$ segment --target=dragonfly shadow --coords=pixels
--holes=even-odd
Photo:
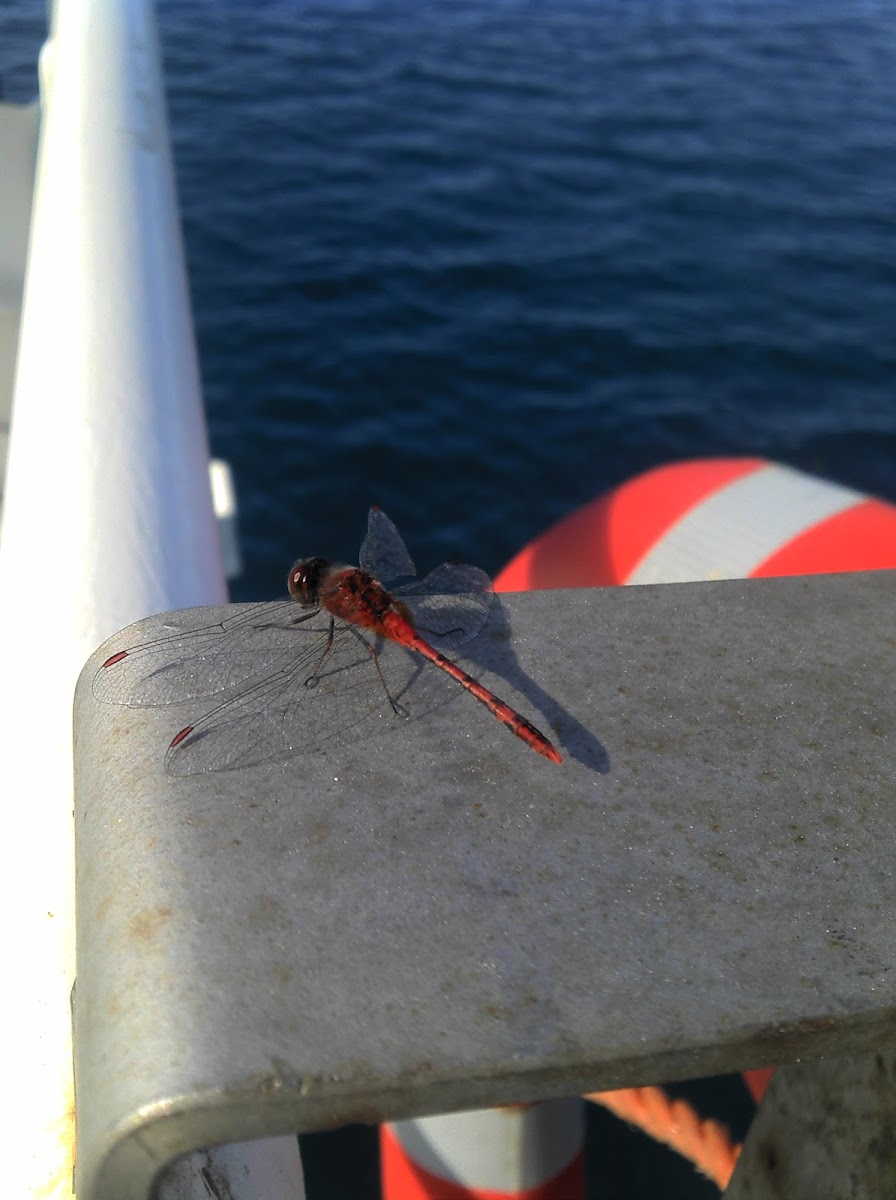
[[[486,630],[472,643],[471,648],[464,647],[466,661],[488,670],[504,679],[540,713],[550,728],[543,729],[544,733],[559,743],[559,747],[565,755],[579,762],[585,767],[600,774],[608,774],[612,768],[608,751],[597,737],[524,671],[513,648],[511,624],[506,610],[496,594]]]

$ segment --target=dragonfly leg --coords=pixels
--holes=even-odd
[[[320,612],[320,608],[315,608],[312,610],[301,614],[290,619],[286,626],[274,623],[268,623],[251,627],[256,630],[275,629],[280,629],[289,628],[317,616]],[[331,639],[332,637],[332,627],[331,629]]]
[[[334,630],[335,620],[331,614],[330,618],[326,644],[322,653],[312,672],[304,681],[304,686],[309,687],[315,687],[319,681],[321,669],[332,649],[334,638]],[[293,624],[307,618],[301,617],[296,619]],[[316,613],[308,615],[316,615]]]
[[[384,692],[394,713],[399,716],[405,717],[409,715],[407,710],[392,696],[382,671],[378,652],[356,628],[349,626],[350,630],[366,649],[372,658]]]

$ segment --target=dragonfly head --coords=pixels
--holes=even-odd
[[[304,606],[311,607],[320,605],[319,592],[322,580],[332,569],[331,563],[324,558],[316,557],[310,559],[297,561],[289,571],[287,582],[289,593],[292,599]]]

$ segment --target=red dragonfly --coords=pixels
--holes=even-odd
[[[288,575],[289,600],[251,606],[218,623],[174,631],[169,635],[117,651],[97,669],[92,691],[100,700],[136,706],[155,706],[228,692],[215,708],[174,735],[166,753],[166,768],[173,775],[237,768],[313,747],[369,716],[387,701],[396,715],[409,716],[409,696],[423,696],[418,708],[426,708],[426,689],[418,683],[422,658],[447,674],[490,710],[496,718],[537,752],[557,764],[563,760],[553,744],[531,723],[442,653],[465,644],[484,627],[494,597],[487,574],[470,564],[444,563],[420,581],[393,582],[415,576],[417,571],[394,524],[379,508],[371,508],[357,567],[335,565],[319,556],[295,562]],[[387,653],[390,643],[404,648],[402,657]]]

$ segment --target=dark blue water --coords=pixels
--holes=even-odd
[[[286,566],[304,550],[352,559],[372,500],[388,509],[426,564],[463,554],[493,571],[550,522],[638,471],[686,455],[763,454],[896,499],[896,7],[857,0],[592,1],[480,0],[275,2],[158,0],[170,113],[212,447],[233,463],[240,492],[246,571],[237,598],[278,593]],[[31,95],[45,0],[0,7],[0,73],[11,98]]]
[[[679,3],[489,0],[246,4],[244,0],[159,0],[158,14],[212,446],[233,463],[240,493],[247,574],[239,596],[280,591],[284,568],[300,550],[353,556],[371,500],[387,509],[425,560],[468,555],[492,571],[550,522],[645,467],[689,455],[764,454],[896,499],[896,9],[884,3],[758,0]]]

